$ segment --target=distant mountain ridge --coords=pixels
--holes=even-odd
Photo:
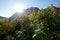
[[[0,16],[0,20],[1,19],[7,18],[5,17]]]
[[[12,20],[16,19],[18,17],[25,16],[26,17],[33,12],[33,10],[37,12],[39,9],[40,8],[35,7],[32,7],[25,9],[24,12],[20,13],[17,12],[10,17],[9,19]]]

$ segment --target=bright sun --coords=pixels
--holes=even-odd
[[[14,5],[16,6],[12,9],[16,12],[19,12],[20,13],[24,11],[24,6],[22,5]]]

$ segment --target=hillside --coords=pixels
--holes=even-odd
[[[4,19],[5,17],[0,16],[0,19]]]
[[[17,18],[18,17],[25,16],[26,17],[33,12],[33,10],[37,12],[39,9],[40,8],[35,7],[31,7],[26,9],[21,13],[17,13],[19,12],[14,13],[9,19],[11,20],[12,19],[13,20]]]

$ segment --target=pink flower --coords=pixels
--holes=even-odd
[[[39,24],[37,24],[37,28],[40,28],[42,26]]]
[[[28,35],[26,35],[26,38],[29,39],[31,37]]]
[[[56,34],[54,31],[53,34]]]
[[[54,31],[53,34],[55,34],[60,33],[60,30],[56,30],[58,31]]]

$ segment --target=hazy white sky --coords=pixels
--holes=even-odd
[[[9,17],[15,13],[15,10],[16,12],[19,8],[20,7],[21,12],[24,7],[25,9],[29,7],[36,7],[41,8],[45,8],[51,4],[54,4],[56,7],[59,3],[60,5],[60,0],[0,0],[0,16]],[[18,8],[18,6],[19,6],[19,7]]]

